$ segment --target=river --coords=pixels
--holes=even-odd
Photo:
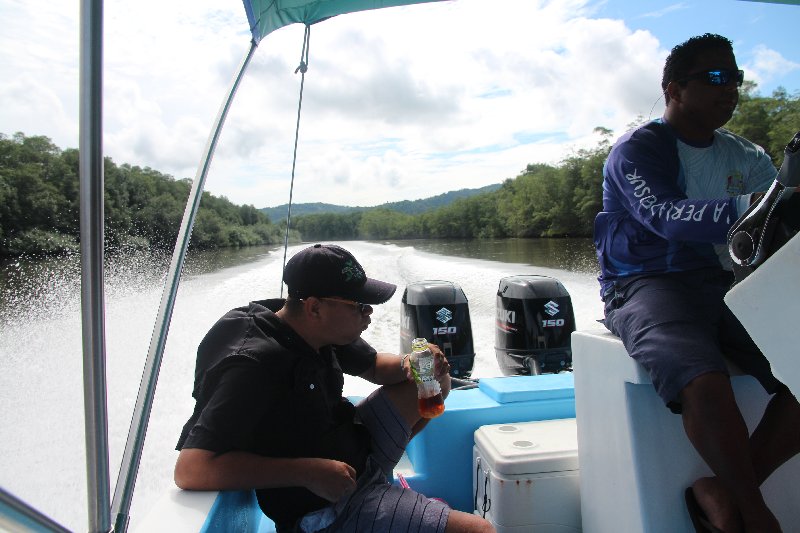
[[[0,474],[1,486],[72,530],[87,530],[79,269],[77,257],[35,262],[16,260],[4,263],[0,272]],[[351,250],[370,276],[397,284],[399,289],[389,303],[375,308],[371,325],[363,337],[381,351],[399,350],[400,303],[405,285],[421,280],[446,280],[456,282],[468,297],[476,358],[472,377],[500,375],[494,355],[494,323],[497,285],[507,275],[538,274],[559,278],[571,295],[578,329],[588,328],[602,315],[592,243],[587,239],[554,240],[349,242],[342,244]],[[252,300],[279,295],[283,247],[258,247],[190,255],[179,289],[130,514],[133,527],[170,483],[176,454],[174,446],[182,426],[194,407],[191,394],[196,346],[209,327],[226,311]],[[166,260],[131,254],[112,261],[106,269],[106,335],[110,469],[112,481],[116,478],[166,275]],[[357,378],[347,378],[346,394],[366,394],[373,386]],[[289,256],[305,246],[291,246]]]

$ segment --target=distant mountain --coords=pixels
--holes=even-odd
[[[385,203],[377,206],[367,207],[358,206],[354,207],[336,205],[324,203],[311,203],[293,204],[292,209],[292,217],[305,215],[329,213],[342,214],[357,211],[364,211],[381,208],[388,209],[407,214],[417,214],[436,209],[450,204],[459,199],[495,191],[500,188],[502,184],[494,184],[475,189],[463,189],[445,193],[429,198],[411,201],[407,200],[396,202]],[[287,212],[287,203],[276,207],[260,208],[274,224],[285,219]]]

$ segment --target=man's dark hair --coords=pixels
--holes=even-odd
[[[661,86],[664,93],[670,81],[682,80],[688,76],[695,63],[696,57],[700,54],[708,50],[717,49],[724,49],[728,51],[733,52],[731,41],[725,37],[715,34],[706,33],[702,35],[693,37],[684,42],[673,47],[664,64]]]

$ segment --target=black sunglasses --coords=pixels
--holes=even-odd
[[[743,70],[715,69],[691,74],[676,81],[681,82],[696,79],[704,81],[706,84],[714,86],[723,86],[728,85],[731,81],[735,79],[737,86],[742,86],[744,79],[744,74]]]
[[[356,306],[360,314],[364,314],[371,305],[344,299],[337,298],[333,297],[318,297],[318,299],[325,300],[333,301],[350,305]]]

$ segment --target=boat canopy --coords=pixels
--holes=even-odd
[[[268,34],[284,26],[294,23],[302,23],[306,25],[311,25],[337,15],[382,8],[431,2],[440,0],[243,0],[253,40],[256,45]]]
[[[254,44],[258,44],[263,37],[280,28],[295,23],[302,23],[306,25],[311,25],[336,15],[382,8],[431,2],[440,0],[243,0]],[[761,2],[800,5],[800,0],[748,0]]]

